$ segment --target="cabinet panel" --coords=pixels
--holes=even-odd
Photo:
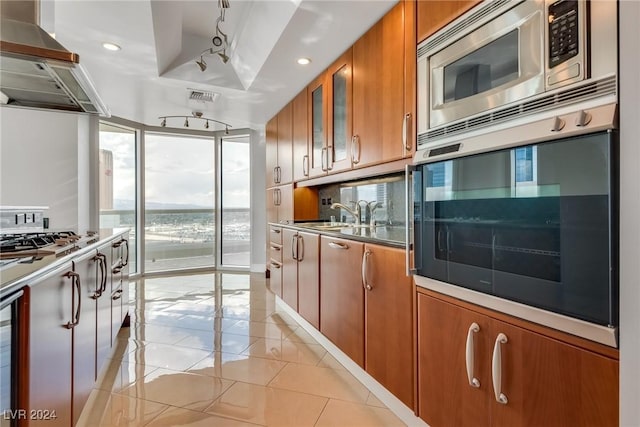
[[[320,274],[320,331],[360,366],[364,368],[364,290],[361,277],[361,264],[364,244],[358,242],[321,236],[321,247],[320,254],[322,267]]]
[[[104,273],[106,276],[102,277],[105,281],[102,286],[102,295],[97,299],[96,332],[96,359],[97,375],[99,374],[111,350],[111,278],[112,280],[111,269],[112,262],[111,253],[111,244],[109,243],[98,248],[98,254],[106,257],[104,262],[106,267]]]
[[[69,427],[72,422],[71,404],[72,392],[72,330],[66,327],[75,317],[77,306],[77,290],[72,279],[63,275],[72,271],[72,264],[69,262],[44,277],[32,286],[30,294],[29,395],[29,409],[35,410],[42,409],[55,411],[57,418],[53,420],[30,420],[29,426],[60,426]]]
[[[404,3],[400,2],[353,45],[353,109],[354,167],[361,167],[402,158],[405,154],[403,139],[403,122],[405,118],[405,104],[404,100],[405,90]]]
[[[113,346],[115,342],[122,323],[121,321],[122,317],[122,295],[123,293],[122,280],[118,278],[117,280],[114,280],[114,285],[116,288],[110,297],[111,299],[111,340]]]
[[[312,233],[299,232],[299,255],[300,261],[298,264],[298,310],[300,315],[318,329],[320,329],[320,245],[320,236]]]
[[[490,364],[491,339],[490,330],[491,322],[489,318],[424,295],[418,294],[418,415],[429,424],[434,426],[457,425],[490,426],[490,404],[491,393]],[[472,333],[474,361],[473,368],[474,377],[478,379],[480,386],[476,388],[469,385],[466,367],[466,345],[469,328],[475,322],[479,328],[478,332]]]
[[[332,173],[350,169],[352,164],[351,151],[352,123],[352,113],[353,109],[352,98],[352,49],[350,48],[328,68],[327,77],[330,89],[328,95],[328,138],[327,147],[329,159],[328,164],[328,170]]]
[[[307,89],[308,113],[309,166],[309,177],[316,177],[326,174],[327,170],[327,159],[328,161],[326,124],[327,116],[327,92],[325,82],[325,74],[323,73],[310,84]]]
[[[278,222],[286,222],[294,220],[294,214],[293,185],[289,184],[278,187],[279,192],[278,217]]]
[[[308,129],[307,125],[308,115],[308,109],[307,91],[305,89],[296,96],[292,102],[293,113],[293,180],[298,181],[308,178],[309,172],[310,160],[308,156],[309,147],[308,146]]]
[[[278,128],[277,115],[267,122],[265,127],[266,149],[266,187],[270,187],[277,184],[276,179],[277,174],[276,169],[278,165]]]
[[[405,93],[404,100],[405,105],[404,110],[406,122],[405,137],[405,157],[411,157],[416,150],[417,142],[416,111],[417,113],[417,43],[416,28],[417,24],[416,19],[416,1],[404,1],[404,49],[405,53],[404,62],[405,66],[404,85],[404,89]]]
[[[287,229],[283,229],[282,262],[282,299],[291,307],[297,311],[298,309],[298,263],[297,259],[298,245],[298,234],[295,230]]]
[[[276,295],[282,297],[282,263],[278,261],[271,259],[269,263],[270,277],[268,284],[269,290]]]
[[[493,340],[502,332],[507,338],[507,342],[501,345],[502,362],[500,366],[502,374],[502,391],[509,400],[503,405],[492,398],[492,424],[496,426],[514,426],[537,425],[552,426],[583,425],[618,426],[618,362],[540,335],[500,321],[494,321]]]
[[[81,412],[88,399],[96,377],[96,339],[97,317],[97,303],[103,283],[99,279],[98,266],[99,260],[95,251],[73,261],[74,271],[80,275],[81,290],[80,297],[81,306],[79,322],[73,329],[73,414],[73,425],[77,422]]]
[[[288,103],[277,115],[277,170],[276,168],[277,175],[276,180],[278,185],[292,182],[292,176],[293,172],[292,165],[293,133],[292,118],[292,104]]]
[[[417,37],[419,43],[437,31],[480,2],[480,0],[417,0]]]
[[[413,290],[411,277],[406,276],[404,269],[404,250],[366,244],[364,253],[365,289],[365,368],[370,374],[409,407],[413,409],[413,360]]]

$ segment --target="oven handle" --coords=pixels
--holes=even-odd
[[[416,273],[415,262],[415,255],[413,252],[414,247],[413,236],[413,220],[412,215],[414,207],[413,194],[411,190],[412,188],[412,172],[416,169],[411,165],[405,165],[405,199],[406,203],[405,216],[405,257],[406,275],[411,276]]]
[[[19,290],[19,291],[13,293],[3,298],[0,303],[0,309],[4,309],[5,308],[11,304],[16,300],[25,294],[23,290]]]

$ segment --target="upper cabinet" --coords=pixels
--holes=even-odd
[[[404,74],[415,66],[415,39],[405,39],[405,25],[413,26],[413,4],[400,2],[353,45],[353,159],[354,167],[362,167],[403,158],[412,152],[411,121],[415,96],[415,91],[406,90],[406,84],[410,84],[411,76]],[[411,50],[405,50],[405,43],[411,44]]]
[[[309,151],[308,122],[308,105],[306,88],[296,96],[292,102],[293,132],[293,181],[300,181],[306,179],[309,175],[309,168],[310,164]]]
[[[325,174],[328,170],[326,165],[327,161],[327,140],[326,127],[327,105],[327,90],[325,80],[325,73],[315,79],[307,88],[308,116],[308,160],[309,164],[308,173],[308,177],[316,177]]]
[[[482,0],[419,0],[417,3],[417,42],[419,43],[443,27],[480,2]]]
[[[292,155],[293,149],[293,108],[292,103],[289,103],[273,118],[266,125],[266,169],[267,179],[266,184],[267,188],[272,186],[290,183],[293,177]]]
[[[328,101],[328,136],[327,140],[328,170],[334,173],[350,169],[352,164],[351,146],[352,130],[352,116],[353,112],[352,99],[352,49],[350,48],[328,68],[327,75],[329,92]]]

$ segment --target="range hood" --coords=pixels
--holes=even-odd
[[[109,109],[100,98],[86,71],[79,63],[79,56],[67,50],[43,29],[39,26],[40,0],[2,1],[0,8],[0,101],[4,104],[29,107],[94,113],[109,117]]]

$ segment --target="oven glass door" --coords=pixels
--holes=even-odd
[[[417,274],[603,325],[617,325],[615,278],[615,252],[613,243],[617,242],[612,185],[612,150],[615,133],[603,132],[594,134],[423,165],[419,169],[419,194],[413,195],[419,206],[415,206],[416,254]]]
[[[545,70],[543,49],[545,35],[543,21],[543,14],[538,2],[526,2],[522,3],[447,47],[429,56],[430,81],[430,129],[445,124],[540,93],[544,91],[544,74]]]

